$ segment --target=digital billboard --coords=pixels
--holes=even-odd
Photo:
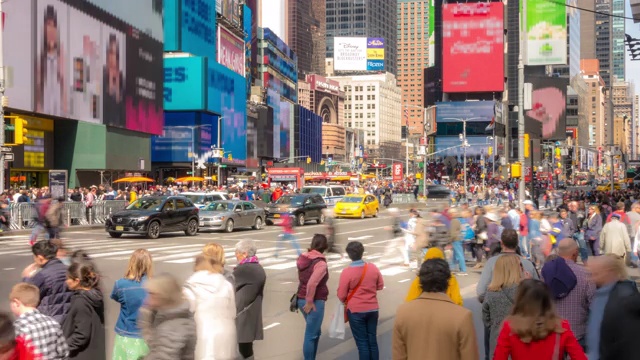
[[[443,91],[447,93],[466,92],[502,92],[504,88],[504,43],[503,6],[502,2],[480,2],[476,3],[450,3],[442,5],[443,21],[442,28],[443,50]]]
[[[206,78],[205,74],[206,64],[205,58],[199,57],[170,57],[164,59],[164,91],[163,93],[165,110],[201,110],[206,107],[205,98],[205,82]]]
[[[240,0],[216,0],[216,12],[227,19],[231,23],[236,26],[240,26],[241,17],[240,10]]]
[[[334,70],[339,71],[380,71],[384,70],[384,49],[385,43],[383,38],[349,37],[334,37]]]
[[[86,0],[123,21],[144,32],[159,42],[163,42],[163,1],[153,0]]]
[[[218,26],[217,47],[218,45],[217,56],[217,62],[243,76],[245,76],[245,48],[244,40],[239,38],[222,26]]]
[[[562,140],[566,138],[566,102],[568,79],[549,77],[530,77],[525,80],[533,85],[532,97],[532,109],[525,111],[525,125],[529,122],[541,125],[541,138],[547,140]]]
[[[185,52],[198,56],[204,56],[210,58],[215,59],[216,55],[216,10],[215,6],[211,1],[203,0],[163,0],[164,4],[164,27],[165,35],[164,39],[165,45],[165,51]]]
[[[435,57],[436,59],[435,52],[435,0],[429,0],[429,16],[428,14],[429,20],[428,40],[428,44],[429,50],[428,48],[429,57],[428,66],[432,68],[435,64]]]
[[[436,104],[436,123],[453,122],[458,122],[458,119],[467,120],[467,122],[490,122],[494,116],[494,101],[468,101],[464,102],[440,102]]]
[[[189,152],[194,152],[199,158],[211,150],[211,146],[215,144],[217,140],[217,133],[218,117],[214,115],[200,112],[167,112],[165,115],[165,124],[163,130],[162,136],[153,136],[151,140],[151,146],[152,158],[154,162],[191,162],[191,158],[189,158]]]
[[[564,2],[556,2],[545,0],[526,0],[523,5],[525,37],[524,52],[524,61],[525,65],[543,65],[566,64],[567,58],[567,9]]]
[[[17,1],[5,4],[5,47],[13,51],[6,51],[5,65],[13,76],[13,82],[7,86],[6,94],[12,101],[9,107],[42,114],[156,134],[162,131],[162,42],[139,30],[119,18],[89,3],[78,3],[58,0]],[[144,10],[153,13],[153,9]]]
[[[435,139],[435,152],[439,152],[437,157],[443,157],[454,156],[460,163],[464,162],[463,158],[465,151],[461,146],[461,142],[458,136],[437,136]],[[481,154],[487,155],[487,149],[490,145],[487,142],[487,136],[467,136],[467,141],[470,146],[466,148],[466,153],[467,157],[478,156],[483,155]]]

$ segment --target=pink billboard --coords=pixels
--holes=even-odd
[[[244,41],[230,32],[222,26],[218,26],[218,38],[217,61],[222,65],[243,76],[245,75],[245,54]]]

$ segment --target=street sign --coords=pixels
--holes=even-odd
[[[4,153],[4,159],[6,162],[10,162],[14,161],[14,153]]]
[[[8,146],[0,146],[0,152],[4,153],[8,153],[12,152],[12,148]]]

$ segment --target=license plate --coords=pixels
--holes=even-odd
[[[122,226],[116,226],[115,229],[117,231],[123,231],[124,229],[124,227]]]
[[[273,214],[274,218],[280,218],[281,215],[279,214],[274,214],[274,216]]]

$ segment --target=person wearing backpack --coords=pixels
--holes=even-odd
[[[585,337],[589,313],[589,308],[596,290],[595,284],[589,278],[587,270],[583,266],[576,264],[579,254],[579,245],[571,238],[565,238],[558,243],[558,257],[545,263],[541,271],[541,276],[553,294],[558,314],[568,321],[575,336],[582,348],[586,351],[586,342]]]

